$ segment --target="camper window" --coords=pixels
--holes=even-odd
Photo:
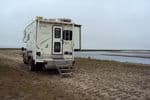
[[[63,39],[66,40],[72,40],[72,31],[70,30],[64,30],[63,33]]]
[[[27,41],[30,40],[30,34],[28,34],[27,37]]]
[[[55,38],[61,38],[61,29],[59,28],[55,28]]]
[[[60,52],[60,42],[55,42],[54,45],[54,52]]]

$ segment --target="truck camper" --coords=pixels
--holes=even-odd
[[[74,51],[76,50],[80,50],[81,48],[81,25],[77,24],[76,24],[70,19],[65,18],[53,19],[45,19],[42,17],[37,17],[33,22],[26,26],[26,27],[24,31],[24,36],[23,40],[26,45],[26,47],[21,49],[23,50],[23,61],[24,63],[29,65],[29,69],[32,71],[38,70],[44,68],[48,69],[53,68],[57,68],[61,76],[62,75],[68,75],[72,74],[73,66],[75,62],[74,59]]]

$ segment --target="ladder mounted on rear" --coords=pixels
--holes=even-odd
[[[66,77],[64,76],[68,77],[66,76],[72,76],[73,74],[73,70],[74,72],[73,65],[72,67],[69,63],[69,65],[61,61],[57,61],[55,62],[55,66],[56,66],[59,73],[62,77]]]
[[[60,75],[63,76],[72,76],[73,75],[73,71],[72,67],[67,67],[61,66],[57,66],[57,69]]]

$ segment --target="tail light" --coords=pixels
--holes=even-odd
[[[72,52],[66,52],[68,51],[64,52],[65,55],[72,55]]]
[[[36,55],[41,56],[41,52],[36,52]]]

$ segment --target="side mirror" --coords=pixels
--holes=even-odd
[[[26,48],[22,47],[21,49],[22,51],[26,50]]]

